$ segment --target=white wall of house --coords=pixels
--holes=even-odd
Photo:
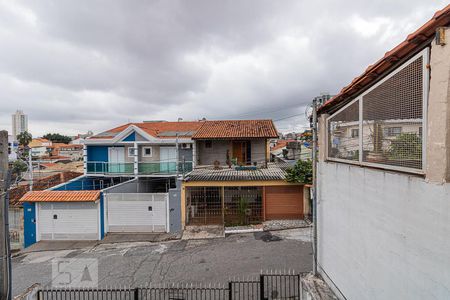
[[[392,172],[376,170],[338,163],[324,162],[319,166],[318,207],[318,260],[321,267],[345,296],[348,299],[450,299],[450,238],[450,184],[439,185],[427,183],[423,178]]]
[[[35,147],[31,148],[31,155],[34,157],[42,157],[48,155],[47,148],[46,146],[41,146],[39,147]]]
[[[348,299],[450,299],[450,133],[450,71],[450,45],[441,46],[432,42],[430,63],[431,75],[427,112],[428,118],[426,132],[426,161],[425,176],[371,168],[335,162],[327,161],[324,149],[327,144],[325,123],[326,115],[320,116],[319,129],[318,207],[318,256],[319,270],[327,281]],[[445,33],[450,37],[450,28]]]
[[[72,150],[60,149],[59,152],[59,156],[70,157],[72,161],[73,159],[74,161],[81,160],[83,157],[83,149],[76,149]]]
[[[139,145],[138,148],[138,162],[151,162],[160,161],[160,145],[150,144],[152,145]],[[134,162],[134,157],[132,157],[128,156],[128,148],[133,147],[133,143],[129,145],[125,146],[125,161],[128,162]],[[145,147],[151,147],[152,149],[152,155],[150,156],[144,156],[143,153],[143,148]]]

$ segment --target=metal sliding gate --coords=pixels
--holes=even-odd
[[[38,300],[104,300],[117,300],[121,299],[130,300],[192,300],[198,299],[213,300],[257,300],[292,299],[302,300],[302,293],[301,276],[304,274],[289,274],[277,273],[275,274],[262,274],[258,277],[244,280],[234,280],[230,281],[225,285],[207,285],[177,284],[159,285],[135,288],[63,289],[42,289],[38,291]]]

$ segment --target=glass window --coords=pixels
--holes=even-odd
[[[135,150],[137,150],[133,147],[129,147],[128,150],[128,157],[134,157],[136,152]]]
[[[152,155],[152,147],[143,147],[142,150],[142,156],[145,157],[151,157]]]

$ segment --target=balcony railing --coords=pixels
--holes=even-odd
[[[192,171],[192,162],[168,162],[160,161],[162,162],[155,161],[157,162],[138,162],[138,175],[165,174],[177,174],[175,173],[181,174],[186,173]],[[178,170],[177,168],[178,165]]]
[[[99,162],[87,162],[87,173],[90,174],[109,174],[114,175],[112,174],[123,175],[132,175],[134,172],[134,164],[132,163],[119,163]]]
[[[120,163],[98,162],[87,162],[87,173],[90,174],[113,175],[149,175],[159,174],[163,175],[170,174],[184,174],[193,170],[193,162],[169,162],[165,161],[145,162],[139,162],[137,169],[138,170],[137,174],[134,173],[134,162]]]

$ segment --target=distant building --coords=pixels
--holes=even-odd
[[[88,133],[82,134],[78,134],[77,136],[73,137],[73,140],[69,143],[72,144],[80,145],[84,143],[85,139],[90,137],[93,136],[93,132],[91,131],[86,132]]]
[[[53,146],[54,146],[53,150],[52,155],[63,157],[66,157],[73,161],[77,161],[82,160],[83,156],[83,145],[73,144],[63,144],[59,143],[55,144],[54,142]]]
[[[17,158],[17,150],[19,145],[18,143],[13,136],[14,135],[8,135],[8,157],[9,161],[15,161]]]
[[[317,104],[319,107],[323,105],[326,102],[334,96],[332,95],[331,95],[327,92],[323,92],[318,96],[314,98],[317,102]]]
[[[17,110],[12,116],[12,135],[15,141],[17,139],[17,135],[25,131],[28,131],[28,118],[26,114],[24,114],[22,110]]]
[[[31,153],[32,157],[35,157],[40,158],[45,156],[49,156],[49,154],[52,150],[52,143],[50,140],[43,138],[34,138],[28,145],[31,149]]]

